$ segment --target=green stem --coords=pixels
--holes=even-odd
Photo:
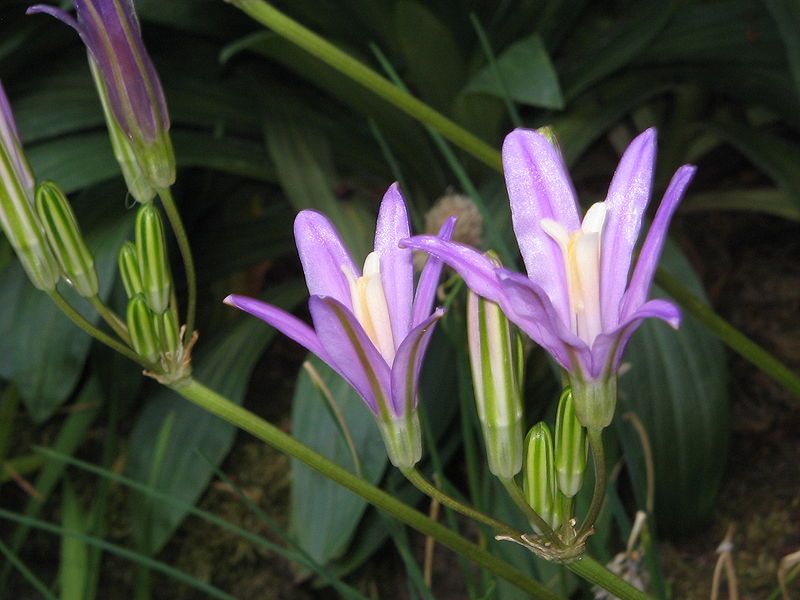
[[[74,324],[94,338],[118,352],[133,361],[149,369],[149,365],[131,349],[108,335],[96,327],[86,319],[76,310],[67,301],[57,290],[53,290],[48,294],[59,308]]]
[[[746,336],[717,314],[707,305],[679,282],[675,277],[660,269],[656,276],[656,283],[682,306],[688,312],[700,321],[725,344],[733,350],[759,368],[777,382],[795,394],[795,404],[800,400],[800,377],[774,356],[761,346]]]
[[[127,327],[117,315],[103,303],[99,296],[93,296],[89,301],[101,317],[109,326],[126,344],[130,345],[130,338],[128,332]]]
[[[557,546],[561,545],[551,526],[529,505],[515,480],[512,478],[507,479],[499,478],[499,480],[515,504],[526,517],[531,524],[546,537],[548,538],[550,542]]]
[[[477,159],[498,171],[502,171],[501,155],[497,150],[443,115],[396,86],[362,63],[358,61],[262,0],[229,0],[254,19],[322,61],[365,87],[420,122],[435,129],[445,137]],[[723,320],[706,305],[694,297],[688,289],[659,269],[656,278],[657,283],[726,344],[800,398],[800,376],[792,372],[776,358]]]
[[[652,596],[649,595],[636,588],[611,572],[602,565],[587,555],[583,555],[582,557],[566,565],[570,570],[584,579],[597,585],[610,592],[613,597],[628,600],[653,600]]]
[[[434,128],[456,145],[489,166],[499,170],[501,166],[500,156],[494,148],[473,134],[465,130],[456,123],[409,94],[404,92],[373,70],[267,3],[260,0],[228,0],[254,19],[313,55],[421,122]]]
[[[187,234],[170,189],[157,190],[171,227],[176,238],[183,263],[187,283],[188,295],[186,318],[186,333],[190,339],[194,330],[196,309],[197,290],[195,266]]]
[[[503,534],[521,539],[522,533],[517,531],[511,526],[488,515],[470,506],[464,504],[442,491],[431,483],[415,468],[411,468],[402,471],[404,476],[418,489],[441,504],[452,509],[473,520],[484,524]]]
[[[558,596],[507,563],[416,510],[329,460],[296,440],[276,427],[204,386],[192,378],[188,378],[171,386],[173,390],[191,402],[246,431],[275,448],[297,459],[365,499],[372,504],[425,534],[435,538],[438,542],[484,567],[528,593],[534,598],[557,600]]]
[[[593,459],[595,480],[591,503],[577,536],[579,538],[592,528],[600,513],[605,496],[606,488],[605,457],[602,436],[602,429],[587,429],[587,434]]]

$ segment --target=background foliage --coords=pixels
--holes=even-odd
[[[660,131],[656,198],[676,167],[688,161],[699,164],[699,175],[680,211],[753,211],[800,221],[800,150],[795,142],[800,124],[800,14],[788,0],[658,1],[633,2],[348,0],[334,3],[294,0],[284,8],[293,17],[379,71],[397,78],[415,95],[497,148],[510,127],[553,124],[585,205],[602,197],[619,152],[636,131],[655,124]],[[316,364],[344,416],[344,430],[295,356],[275,367],[262,359],[275,333],[222,307],[219,300],[232,290],[259,295],[302,314],[304,294],[291,237],[291,220],[298,209],[312,207],[329,213],[356,254],[365,255],[379,196],[392,180],[400,180],[410,202],[417,232],[434,201],[452,189],[468,194],[484,214],[484,243],[504,252],[507,264],[518,262],[501,177],[352,81],[219,0],[164,3],[140,0],[136,5],[168,98],[180,174],[176,190],[199,270],[201,347],[195,369],[203,382],[241,401],[253,368],[280,369],[282,379],[297,380],[291,411],[291,428],[296,437],[412,502],[417,497],[389,472],[373,424],[348,388]],[[39,495],[19,504],[30,517],[53,505],[50,495],[60,490],[64,526],[101,538],[122,509],[138,533],[130,543],[144,557],[157,557],[203,493],[234,442],[234,429],[141,380],[134,368],[97,350],[25,281],[4,240],[0,281],[0,375],[7,385],[2,407],[29,433],[4,432],[0,448],[12,441],[9,456],[40,470],[31,479]],[[73,32],[45,18],[24,17],[25,2],[7,0],[0,5],[0,67],[36,177],[56,180],[70,193],[98,264],[103,295],[120,309],[125,297],[112,274],[117,248],[130,235],[132,211],[109,146],[83,50]],[[723,471],[729,425],[726,360],[722,345],[693,319],[676,334],[656,324],[643,328],[631,345],[631,370],[621,381],[621,407],[641,419],[654,452],[655,522],[660,536],[693,533],[706,524]],[[456,285],[449,300],[451,309],[435,342],[422,392],[430,433],[427,464],[480,507],[497,503],[482,463],[463,337],[463,296]],[[362,566],[388,537],[404,557],[407,535],[355,497],[299,465],[292,465],[289,529],[283,538],[307,570],[345,575]],[[64,464],[33,452],[32,440],[42,440],[65,455],[83,451],[92,463],[116,470],[183,503],[131,501],[126,509],[109,506],[109,480],[100,478],[97,496],[75,492]],[[625,507],[643,507],[646,485],[640,440],[621,422],[615,429],[628,474],[621,486]],[[527,364],[529,421],[548,413],[558,390],[546,359],[534,349]],[[99,551],[92,549],[67,584],[62,564],[61,591],[96,589],[103,570]],[[665,258],[665,268],[701,295],[701,282],[677,242]],[[607,519],[614,536],[596,542],[605,556],[628,526],[612,501]],[[576,583],[545,572],[549,567],[517,556],[522,566],[564,593]],[[12,551],[24,551],[28,528],[7,528]],[[272,390],[252,386],[249,398],[255,409],[272,402]],[[86,439],[92,423],[103,423],[101,439]],[[483,579],[472,583],[476,590],[495,589]],[[515,593],[500,586],[498,596],[511,599]],[[356,457],[345,442],[345,433],[354,439]],[[405,562],[413,589],[414,563]],[[56,581],[55,567],[41,576]],[[135,589],[149,589],[142,575]]]

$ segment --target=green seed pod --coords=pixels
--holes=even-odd
[[[558,487],[564,495],[570,498],[574,497],[581,488],[587,464],[587,455],[588,449],[586,433],[577,418],[574,407],[574,401],[571,389],[567,387],[561,395],[558,406],[555,436],[555,459]]]
[[[525,441],[525,462],[523,474],[523,486],[526,499],[531,507],[546,521],[554,527],[559,524],[557,520],[558,514],[555,504],[555,488],[553,458],[553,443],[550,429],[545,422],[539,422],[530,429]]]
[[[81,297],[90,298],[98,294],[98,279],[93,256],[86,245],[68,199],[54,182],[44,181],[37,186],[35,198],[37,212],[45,230],[46,235],[64,277]]]
[[[120,249],[118,256],[118,267],[127,295],[129,299],[138,294],[143,294],[144,290],[138,264],[138,257],[135,244],[127,240]]]
[[[43,291],[53,291],[60,277],[58,264],[48,243],[41,223],[33,207],[32,190],[28,189],[21,178],[29,178],[29,172],[22,173],[17,170],[26,167],[19,162],[25,160],[14,140],[9,141],[2,139],[0,145],[0,224],[9,242],[14,249],[23,267],[34,286]],[[8,148],[5,143],[13,143],[16,147]]]
[[[180,331],[177,319],[173,310],[168,310],[163,313],[159,319],[159,337],[161,342],[161,346],[164,353],[169,353],[173,358],[177,356],[182,346],[180,336]]]
[[[127,309],[127,324],[133,348],[142,358],[151,363],[156,363],[160,357],[161,349],[155,325],[155,317],[149,308],[143,294],[138,294],[129,301]]]
[[[498,305],[469,292],[467,303],[467,317],[468,341],[475,400],[484,438],[489,468],[494,475],[502,479],[511,479],[521,470],[523,454],[522,409],[519,362],[521,355],[507,318]]]
[[[377,422],[390,460],[395,467],[402,470],[410,469],[420,460],[422,452],[421,430],[417,410],[410,410],[407,414],[399,417],[379,416]]]
[[[135,229],[136,247],[140,274],[145,297],[149,306],[156,314],[161,315],[169,306],[172,287],[172,281],[166,251],[166,245],[163,222],[157,209],[152,204],[142,205],[137,215]]]
[[[106,87],[99,73],[94,59],[89,55],[89,65],[101,102],[112,147],[113,153],[119,165],[128,189],[135,200],[143,204],[151,202],[157,193],[149,182],[138,162],[130,141],[115,119],[111,111]]]

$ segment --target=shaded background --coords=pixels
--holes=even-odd
[[[324,3],[294,0],[280,8],[498,148],[511,127],[553,125],[584,205],[602,199],[621,150],[637,132],[655,124],[660,131],[655,199],[678,166],[691,161],[700,169],[674,223],[663,266],[735,324],[798,371],[800,171],[800,8],[788,0],[593,2],[353,0]],[[298,438],[353,469],[349,449],[304,369],[304,353],[263,325],[220,304],[231,291],[261,296],[303,316],[305,291],[290,231],[296,210],[312,206],[329,213],[358,257],[366,253],[379,199],[390,182],[401,180],[418,232],[436,226],[428,210],[443,196],[465,195],[473,206],[472,238],[503,253],[506,264],[518,263],[501,176],[457,150],[393,107],[219,0],[169,2],[137,1],[146,40],[166,90],[179,169],[175,191],[195,253],[200,285],[198,379],[293,432]],[[389,598],[425,597],[412,557],[422,560],[422,540],[334,485],[143,379],[134,367],[94,346],[29,285],[3,239],[0,279],[0,377],[6,382],[0,408],[0,458],[6,463],[0,505],[134,550],[242,599],[338,597],[332,589],[316,590],[320,575],[191,515],[186,506],[196,505],[296,552],[297,548],[364,593]],[[679,598],[708,598],[717,546],[729,524],[736,523],[734,554],[743,598],[765,598],[775,591],[778,560],[798,548],[798,400],[724,346],[689,317],[678,334],[657,323],[644,326],[629,349],[611,455],[619,469],[592,552],[605,561],[624,549],[634,510],[648,508],[645,442],[653,452],[652,526],[657,540],[637,569],[647,573],[655,596]],[[0,4],[0,69],[36,176],[57,181],[70,195],[98,264],[103,296],[122,311],[125,293],[114,271],[118,246],[131,235],[133,211],[110,148],[82,46],[73,32],[50,18],[23,16],[26,3],[8,0]],[[421,396],[430,432],[426,470],[443,464],[442,478],[473,502],[501,515],[511,511],[486,474],[472,401],[463,327],[463,294],[457,293],[431,349]],[[2,521],[1,538],[61,598],[202,598],[194,587],[83,543]],[[372,418],[345,385],[315,362],[346,417],[366,477],[414,503],[421,500],[388,466]],[[464,566],[445,550],[436,550],[431,598],[522,596]],[[528,422],[551,417],[558,386],[546,358],[533,348],[527,364],[526,398]],[[488,545],[564,595],[592,597],[575,579],[510,547]],[[62,460],[68,454],[155,488],[185,504],[157,500]],[[16,569],[3,565],[0,586],[17,598],[38,597]],[[643,441],[632,424],[637,418],[646,432]],[[85,557],[80,569],[63,557]],[[63,456],[43,455],[38,446],[49,447]],[[480,533],[458,523],[470,537]]]

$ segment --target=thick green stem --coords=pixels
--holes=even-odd
[[[109,326],[126,344],[130,345],[130,338],[128,332],[127,327],[117,315],[103,303],[99,296],[93,296],[89,301],[101,317]]]
[[[601,587],[610,593],[614,597],[627,600],[654,600],[651,596],[634,587],[608,570],[602,565],[587,555],[585,555],[567,565],[570,570],[584,579]]]
[[[254,19],[349,77],[421,122],[434,128],[456,145],[492,168],[500,169],[501,165],[500,157],[494,148],[473,134],[465,130],[456,123],[409,94],[404,92],[373,70],[267,3],[259,0],[228,0]]]
[[[158,193],[177,242],[183,263],[187,285],[186,336],[190,339],[194,330],[196,309],[197,289],[195,268],[188,237],[170,189],[160,189]]]
[[[118,352],[133,361],[149,369],[149,365],[131,349],[124,345],[96,327],[86,319],[76,310],[61,295],[56,289],[48,294],[62,312],[77,326],[94,338]]]
[[[542,533],[552,543],[557,546],[561,545],[551,526],[529,505],[514,478],[506,479],[498,478],[515,504],[526,517],[530,523]]]
[[[602,436],[602,429],[588,429],[587,433],[594,464],[594,475],[595,479],[592,500],[582,525],[577,535],[578,538],[591,529],[600,514],[605,496],[606,488],[605,457]]]
[[[471,519],[489,526],[502,534],[507,535],[521,539],[522,533],[517,531],[511,526],[488,515],[470,506],[464,504],[444,492],[429,482],[419,471],[413,468],[402,471],[405,477],[416,487],[425,494],[439,502],[439,503],[452,509]]]
[[[362,63],[358,61],[262,0],[228,0],[257,21],[355,81],[422,123],[436,130],[453,143],[484,163],[498,171],[502,171],[501,155],[498,151],[454,122],[396,86]],[[762,370],[776,381],[800,397],[800,376],[791,371],[776,358],[719,317],[713,310],[699,300],[684,286],[659,269],[655,280],[679,303],[697,318],[726,344]]]
[[[266,421],[235,404],[190,377],[170,386],[179,394],[195,404],[244,430],[277,449],[297,459],[362,497],[370,503],[436,540],[443,545],[466,557],[530,594],[532,598],[556,600],[558,596],[507,563],[409,506],[317,453]]]

